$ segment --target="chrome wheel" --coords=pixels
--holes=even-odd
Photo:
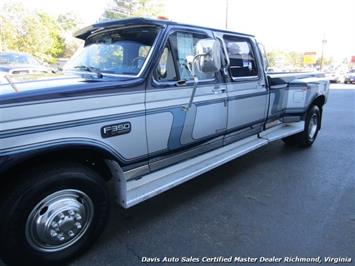
[[[308,135],[309,139],[313,139],[314,138],[318,128],[318,117],[316,113],[313,113],[309,121],[308,130]]]
[[[44,252],[56,252],[69,247],[79,240],[86,232],[92,221],[94,210],[92,200],[83,192],[78,190],[66,189],[50,194],[34,207],[27,219],[25,231],[28,243],[35,249]]]

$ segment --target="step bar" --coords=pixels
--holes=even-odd
[[[135,179],[127,181],[122,177],[118,183],[119,189],[119,202],[124,208],[128,208],[157,195],[217,167],[241,156],[267,144],[270,142],[295,134],[304,130],[304,120],[296,123],[282,124],[266,130],[261,133],[228,145],[193,158],[146,175],[137,180]]]

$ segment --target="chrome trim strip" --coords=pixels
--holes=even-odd
[[[124,174],[125,179],[128,181],[132,179],[138,179],[136,178],[141,177],[146,174],[150,172],[149,167],[148,165],[145,165],[129,170],[123,172]]]

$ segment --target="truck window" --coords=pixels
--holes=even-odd
[[[195,47],[198,41],[202,39],[208,38],[208,36],[203,34],[194,33],[188,32],[176,32],[169,36],[169,41],[171,45],[173,52],[174,59],[177,63],[178,72],[179,76],[179,80],[192,80],[193,78],[187,67],[186,62],[186,56],[190,56],[195,54]],[[195,72],[199,80],[214,79],[215,75],[214,73],[210,74],[199,72]]]
[[[125,28],[98,33],[88,38],[83,49],[68,62],[64,68],[66,70],[72,70],[79,69],[86,66],[94,68],[103,73],[107,73],[129,75],[137,75],[143,67],[155,40],[158,32],[158,28],[147,26],[148,27]]]
[[[247,39],[234,36],[224,36],[224,39],[230,60],[230,73],[233,78],[246,77],[254,77],[258,75],[258,73],[256,61],[250,41]]]

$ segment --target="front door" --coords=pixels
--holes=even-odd
[[[223,145],[223,138],[227,125],[227,102],[226,85],[221,82],[221,73],[211,74],[197,73],[199,81],[197,90],[191,108],[186,109],[193,90],[193,79],[186,65],[186,56],[194,55],[195,46],[198,40],[213,36],[209,31],[190,31],[173,28],[170,32],[160,56],[151,76],[151,83],[147,85],[146,98],[146,114],[148,149],[150,158],[150,168],[154,170],[189,158]]]

